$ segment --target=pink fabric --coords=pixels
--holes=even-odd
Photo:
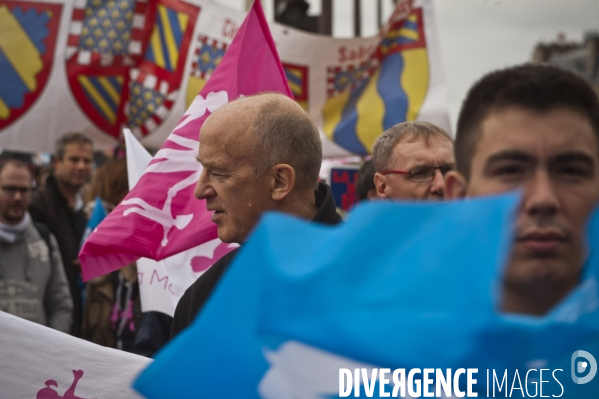
[[[210,212],[206,211],[204,202],[194,198],[193,192],[202,167],[195,159],[198,149],[198,133],[206,117],[214,110],[231,100],[265,91],[280,92],[292,96],[259,0],[256,0],[221,62],[211,77],[147,168],[137,185],[88,237],[79,254],[84,281],[116,270],[142,257],[160,260],[216,238],[216,226],[210,221]]]

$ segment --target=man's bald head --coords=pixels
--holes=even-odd
[[[244,157],[250,158],[256,175],[261,175],[277,164],[288,164],[294,169],[296,176],[296,189],[313,189],[317,186],[322,157],[322,146],[318,130],[307,114],[295,101],[284,95],[275,93],[263,93],[234,100],[215,111],[205,121],[200,133],[218,131],[226,145],[223,149],[229,152],[244,153]]]

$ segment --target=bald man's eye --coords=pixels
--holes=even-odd
[[[223,173],[213,172],[211,172],[211,175],[220,182],[221,182],[225,181],[228,177],[228,175]]]

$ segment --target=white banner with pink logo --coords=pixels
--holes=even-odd
[[[187,288],[215,262],[238,245],[224,243],[217,238],[161,261],[156,261],[146,258],[141,258],[137,261],[138,279],[140,290],[142,312],[157,311],[173,316],[177,303]],[[126,130],[125,135],[126,144],[129,186],[131,189],[135,186],[152,159],[151,155],[139,142],[130,131]]]
[[[0,397],[8,399],[30,398],[43,399],[125,399],[142,398],[131,387],[132,380],[153,360],[110,348],[103,347],[0,311]]]

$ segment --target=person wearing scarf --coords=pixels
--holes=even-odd
[[[56,241],[46,228],[33,223],[27,209],[31,196],[32,178],[27,165],[17,160],[9,160],[0,165],[0,310],[31,321],[68,333],[71,329],[73,304]]]

